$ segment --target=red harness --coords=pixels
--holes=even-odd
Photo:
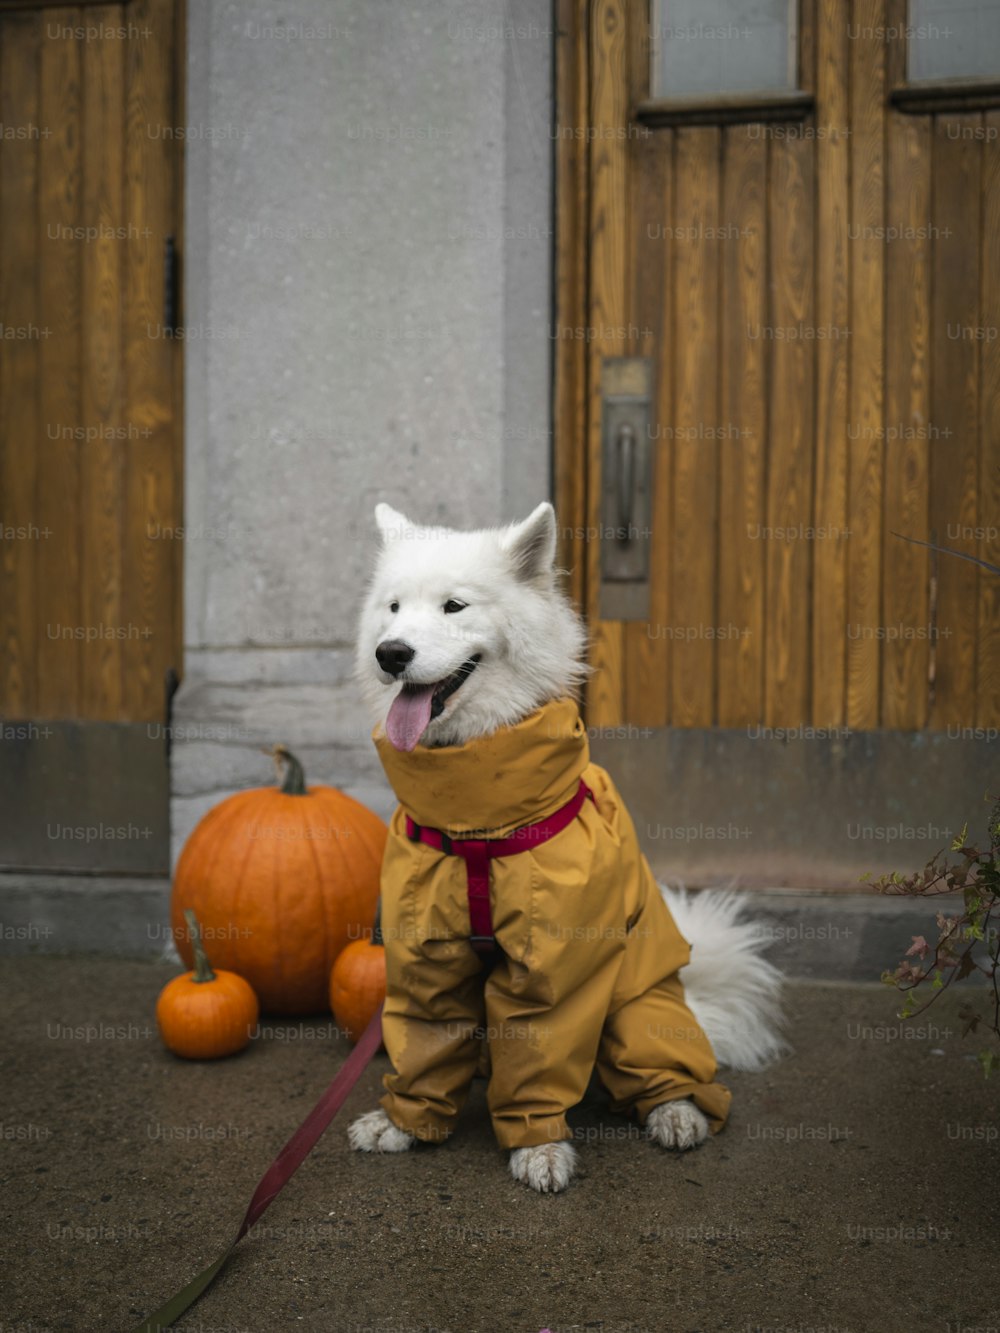
[[[519,827],[506,837],[497,839],[453,838],[441,830],[417,824],[410,816],[406,816],[406,833],[410,841],[421,842],[444,853],[461,857],[466,861],[468,898],[471,930],[470,943],[479,952],[487,952],[495,946],[490,904],[490,860],[526,851],[549,840],[570,825],[579,813],[586,799],[594,800],[593,793],[581,778],[577,791],[567,803],[545,819]]]

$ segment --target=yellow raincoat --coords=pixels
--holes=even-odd
[[[582,1098],[595,1065],[617,1111],[635,1111],[641,1122],[660,1102],[691,1097],[718,1131],[727,1117],[731,1094],[715,1080],[716,1062],[709,1042],[687,1007],[678,973],[691,957],[639,847],[631,820],[608,773],[590,762],[587,735],[574,701],[558,699],[511,727],[461,746],[396,750],[381,733],[374,739],[388,778],[401,804],[392,818],[380,884],[388,979],[382,1034],[394,1072],[386,1076],[382,1104],[394,1124],[428,1141],[450,1135],[476,1072],[483,1040],[488,1044],[491,1068],[487,1097],[497,1140],[507,1149],[572,1138],[565,1113]],[[502,951],[484,981],[481,958],[471,946],[465,860],[407,838],[406,817],[455,837],[506,837],[524,825],[547,818],[573,798],[582,777],[593,794],[569,827],[538,846],[490,861],[490,900],[495,937]]]

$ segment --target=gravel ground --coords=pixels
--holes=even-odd
[[[477,1083],[461,1132],[446,1145],[382,1159],[350,1154],[343,1133],[350,1114],[375,1106],[386,1057],[379,1055],[333,1126],[215,1283],[178,1327],[193,1333],[296,1329],[343,1333],[644,1332],[934,1330],[957,1333],[1000,1329],[996,1260],[1000,1229],[1000,1080],[985,1081],[973,1058],[977,1038],[960,1038],[951,995],[901,1032],[895,996],[880,985],[795,984],[788,994],[793,1054],[765,1074],[729,1076],[735,1108],[726,1132],[696,1152],[677,1157],[654,1148],[591,1092],[573,1116],[586,1170],[563,1196],[539,1197],[511,1180],[489,1130],[482,1083]],[[232,1236],[260,1174],[315,1101],[349,1048],[328,1019],[266,1023],[253,1047],[234,1059],[204,1065],[179,1061],[162,1050],[152,1020],[154,997],[175,969],[160,963],[20,957],[3,961],[2,1111],[3,1333],[130,1329],[218,1254]]]

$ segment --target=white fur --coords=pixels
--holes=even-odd
[[[544,503],[523,522],[505,528],[468,532],[417,526],[385,504],[377,505],[376,516],[383,543],[361,616],[357,656],[357,679],[375,720],[382,723],[402,683],[427,684],[445,679],[477,653],[482,660],[422,736],[424,745],[456,745],[516,723],[553,698],[574,694],[587,669],[583,663],[585,636],[580,621],[555,585],[555,516],[551,504]],[[395,679],[377,667],[376,645],[389,638],[401,638],[417,651],[412,663]],[[458,614],[444,613],[443,607],[452,597],[468,603]],[[397,613],[389,609],[395,600],[400,604]]]
[[[415,1136],[395,1126],[384,1110],[380,1107],[357,1118],[348,1128],[348,1136],[351,1147],[356,1150],[370,1152],[402,1152],[407,1150],[414,1144]]]
[[[767,940],[757,923],[744,919],[753,900],[728,890],[710,890],[694,894],[661,886],[661,891],[681,934],[692,946],[691,962],[680,973],[688,1006],[709,1039],[721,1067],[745,1071],[759,1071],[786,1052],[787,1046],[781,1035],[782,1020],[781,999],[783,976],[776,967],[761,956]]]
[[[662,1147],[670,1149],[687,1150],[704,1142],[709,1132],[709,1123],[704,1114],[689,1100],[685,1099],[663,1103],[653,1108],[647,1117],[646,1126],[647,1134]]]
[[[476,654],[481,660],[422,735],[424,745],[457,745],[518,722],[549,700],[574,694],[589,669],[584,665],[585,633],[577,616],[556,586],[556,528],[553,507],[543,502],[525,521],[504,528],[467,532],[418,526],[384,503],[375,508],[382,545],[361,617],[357,656],[357,676],[375,721],[382,724],[402,683],[427,684],[443,680]],[[754,924],[744,919],[748,900],[724,889],[694,894],[663,888],[664,897],[681,933],[692,945],[692,961],[681,973],[687,1004],[711,1042],[720,1066],[741,1070],[759,1070],[782,1053],[780,997],[782,974],[761,956],[766,940]],[[562,1142],[515,1150],[510,1157],[511,1176],[544,1193],[564,1190],[575,1172],[578,1157],[572,1144]],[[674,1101],[653,1108],[645,1122],[649,1137],[665,1148],[689,1149],[706,1140],[707,1118],[689,1100]],[[348,1131],[352,1148],[371,1152],[404,1151],[415,1141],[380,1109],[357,1118]],[[394,679],[377,665],[374,649],[384,640],[399,638],[416,650],[403,675]],[[442,608],[451,598],[467,603],[459,613],[446,613]]]
[[[513,1150],[510,1155],[509,1170],[514,1179],[531,1187],[540,1192],[561,1192],[575,1175],[578,1162],[575,1148],[566,1141],[558,1142]]]

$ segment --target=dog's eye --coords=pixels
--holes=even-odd
[[[443,605],[443,611],[448,614],[455,614],[466,608],[467,604],[457,599],[450,599]]]
[[[392,613],[398,612],[399,608],[399,604],[398,600],[393,600],[390,604],[389,608]]]

